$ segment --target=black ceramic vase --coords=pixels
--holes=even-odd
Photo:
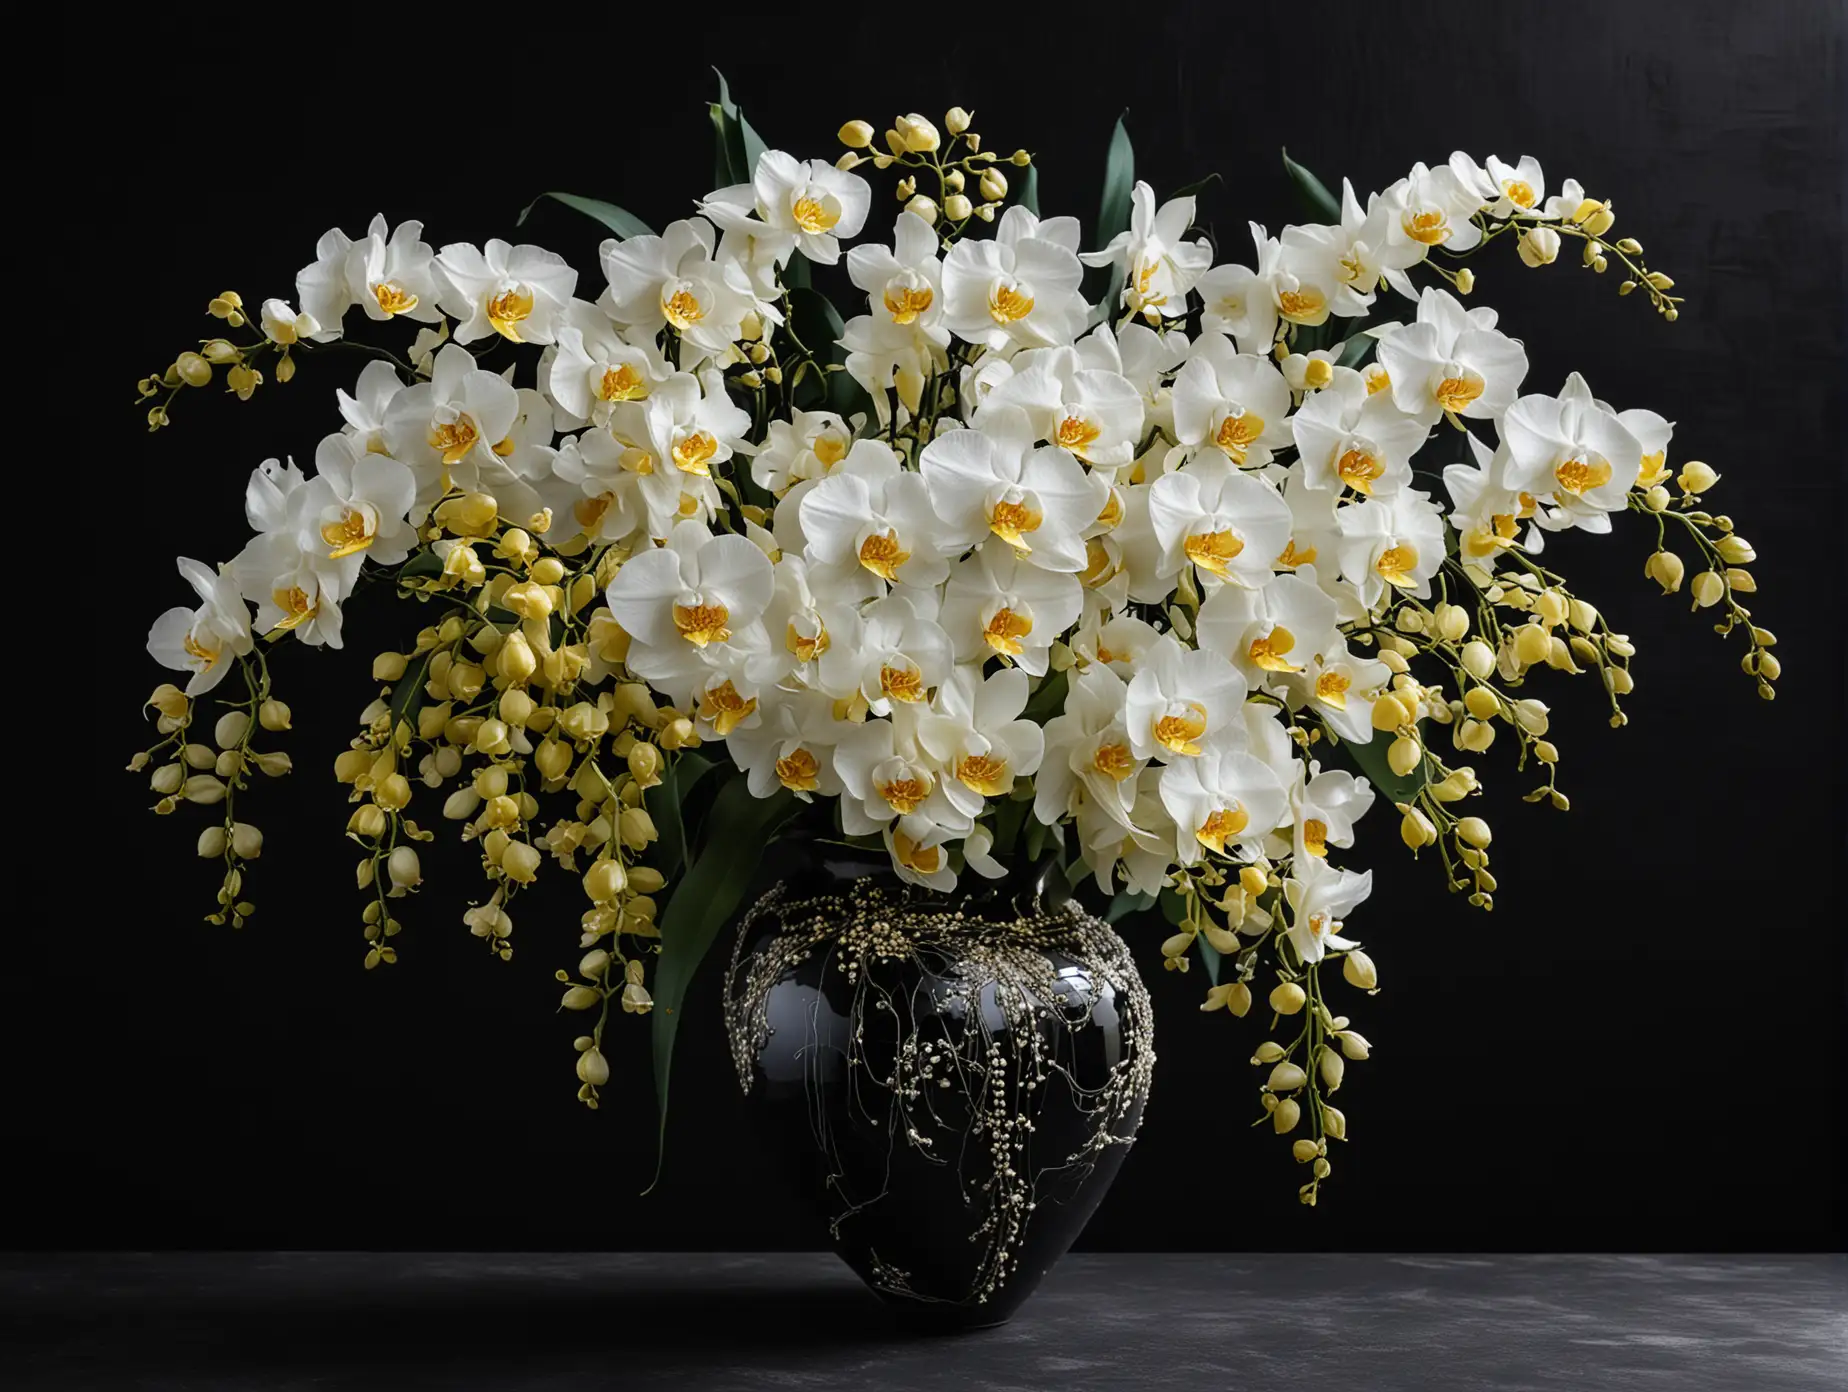
[[[912,1322],[943,1328],[974,1328],[1005,1322],[1076,1239],[1110,1185],[1141,1120],[1153,1059],[1150,999],[1120,938],[1072,901],[1047,894],[1044,874],[1030,869],[943,895],[902,883],[879,858],[846,846],[812,843],[793,849],[782,878],[747,912],[739,928],[728,981],[727,1021],[733,1055],[764,1145],[820,1214],[828,1241],[876,1294]]]

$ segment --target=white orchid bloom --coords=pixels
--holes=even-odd
[[[1431,249],[1440,245],[1452,252],[1468,251],[1481,240],[1481,229],[1471,220],[1488,200],[1464,182],[1447,165],[1430,170],[1421,161],[1408,174],[1378,195],[1387,215],[1385,253],[1388,265],[1398,272],[1424,259]]]
[[[751,230],[749,224],[757,220],[770,232],[792,237],[794,247],[816,264],[832,265],[839,261],[841,242],[859,235],[872,202],[870,188],[864,179],[821,160],[800,161],[781,151],[767,150],[759,156],[750,184],[718,190],[701,203],[701,211],[726,230]]]
[[[302,340],[313,340],[319,332],[320,325],[312,314],[296,311],[285,301],[278,298],[271,298],[263,302],[260,310],[259,323],[266,337],[279,346],[286,348]]]
[[[368,363],[359,373],[353,395],[337,389],[336,395],[345,430],[351,435],[362,452],[385,454],[389,452],[385,431],[390,405],[405,388],[393,363],[379,360]]]
[[[949,677],[954,661],[951,640],[934,620],[920,614],[907,594],[896,593],[868,604],[860,616],[860,628],[855,641],[833,643],[820,656],[820,681],[828,691],[857,692],[874,714],[887,715],[896,705],[923,708],[933,691]]]
[[[1365,900],[1371,891],[1371,872],[1354,873],[1331,866],[1325,858],[1310,856],[1295,862],[1284,887],[1291,920],[1287,935],[1303,963],[1320,962],[1328,949],[1350,949],[1358,944],[1341,936],[1343,918]]]
[[[1144,400],[1137,387],[1119,372],[1087,366],[1078,348],[1063,347],[1023,351],[1013,361],[1013,374],[990,393],[975,418],[980,428],[990,412],[1010,407],[1024,411],[1036,438],[1074,455],[1095,468],[1116,468],[1132,461],[1143,430]],[[1094,333],[1082,342],[1100,338],[1114,346],[1114,339]]]
[[[1304,567],[1306,573],[1277,575],[1261,588],[1253,589],[1230,585],[1219,587],[1200,608],[1196,625],[1198,645],[1228,656],[1253,687],[1280,694],[1287,686],[1287,679],[1305,671],[1306,666],[1337,643],[1337,604],[1316,585],[1313,567]]]
[[[1101,664],[1111,668],[1127,682],[1150,647],[1158,641],[1160,633],[1153,625],[1132,615],[1116,613],[1101,606],[1087,605],[1086,611],[1068,644],[1079,667]]]
[[[406,388],[392,399],[387,412],[384,434],[391,456],[410,466],[420,481],[418,507],[411,520],[418,521],[448,489],[454,472],[479,456],[493,456],[495,447],[505,441],[521,411],[518,393],[500,375],[477,368],[473,354],[452,343],[437,353],[431,379]]]
[[[542,358],[541,379],[548,394],[566,418],[560,424],[570,429],[586,423],[606,424],[615,404],[644,400],[672,374],[649,335],[634,343],[625,339],[602,307],[573,299],[556,331],[556,346]]]
[[[1610,530],[1609,513],[1628,507],[1628,494],[1641,472],[1642,444],[1613,413],[1594,399],[1582,376],[1573,372],[1557,397],[1530,394],[1512,403],[1500,425],[1509,452],[1504,477],[1508,487],[1543,498],[1547,506],[1540,524],[1551,529],[1573,525],[1591,532]]]
[[[770,421],[766,440],[752,459],[752,478],[758,485],[781,499],[798,482],[826,477],[845,458],[853,442],[853,431],[841,417],[830,411],[793,411],[789,418]]]
[[[939,846],[946,837],[964,835],[974,823],[949,800],[941,771],[915,740],[915,719],[908,714],[900,719],[873,719],[846,728],[835,749],[835,766],[845,789],[840,802],[843,830],[849,835],[870,835],[895,826],[913,847]]]
[[[1339,223],[1286,226],[1280,240],[1280,259],[1313,291],[1325,293],[1327,312],[1340,317],[1360,317],[1370,311],[1387,268],[1381,249],[1386,239],[1386,213],[1376,205],[1363,211],[1349,180],[1343,180]],[[1314,302],[1299,283],[1295,291],[1303,297],[1291,307],[1313,314]]]
[[[847,726],[832,719],[832,701],[817,691],[769,689],[760,698],[760,719],[754,726],[733,732],[726,746],[746,776],[753,796],[770,797],[779,787],[788,789],[804,802],[839,796],[844,788],[834,765],[834,740]]]
[[[437,323],[443,318],[438,303],[441,287],[434,266],[433,249],[422,240],[422,222],[406,221],[391,230],[382,214],[373,217],[366,236],[355,241],[348,250],[346,272],[349,291],[370,320],[385,321],[401,316],[423,323]]]
[[[1285,698],[1292,709],[1311,708],[1341,739],[1360,744],[1370,743],[1375,734],[1372,724],[1373,706],[1390,682],[1392,672],[1383,661],[1353,653],[1342,637],[1311,657],[1301,673],[1286,680]]]
[[[950,249],[943,266],[946,326],[960,339],[998,351],[1069,344],[1084,330],[1089,310],[1079,289],[1084,270],[1075,252],[1076,220],[1056,219],[1043,223],[1017,204],[1006,209],[993,240],[960,240]],[[1064,244],[1064,222],[1071,222],[1072,244]]]
[[[1191,195],[1172,199],[1157,208],[1154,192],[1148,184],[1139,180],[1132,189],[1130,226],[1098,252],[1081,254],[1081,260],[1091,266],[1122,265],[1126,274],[1120,303],[1133,312],[1167,318],[1182,318],[1188,313],[1187,294],[1211,264],[1211,243],[1204,238],[1187,242],[1184,235],[1194,222],[1196,201]]]
[[[146,649],[156,662],[172,670],[190,673],[184,694],[192,698],[213,690],[232,668],[231,658],[248,653],[253,646],[249,610],[232,575],[214,571],[200,562],[182,557],[176,562],[180,574],[192,586],[202,603],[195,610],[180,606],[165,611],[150,628]]]
[[[671,327],[683,345],[682,367],[705,356],[723,356],[740,335],[743,318],[754,307],[746,276],[734,261],[715,259],[716,234],[711,224],[699,218],[671,222],[662,234],[605,240],[600,247],[600,260],[608,285],[598,303],[636,340],[650,338]]]
[[[629,545],[641,534],[664,540],[679,519],[679,496],[662,509],[658,537],[651,523],[650,509],[642,488],[643,476],[628,465],[645,462],[652,465],[652,455],[626,447],[607,431],[593,429],[561,441],[553,466],[557,479],[576,492],[558,517],[558,534],[568,538],[574,526],[589,541]]]
[[[881,833],[898,879],[942,893],[954,890],[957,876],[946,855],[946,846],[954,837],[948,830],[939,829],[928,842],[921,843],[913,840],[901,829],[889,825]]]
[[[935,511],[923,476],[905,469],[888,445],[869,439],[857,440],[845,459],[801,497],[799,508],[801,529],[811,558],[831,565],[858,564],[883,581],[919,588],[937,586],[949,572],[946,557],[965,548],[947,534]]]
[[[1249,688],[1243,676],[1222,654],[1208,650],[1187,650],[1170,633],[1153,646],[1129,685],[1124,713],[1132,751],[1137,758],[1169,762],[1178,757],[1198,757],[1209,743],[1240,735],[1239,712]]]
[[[855,605],[870,597],[865,588],[842,594],[832,572],[812,573],[808,562],[799,555],[785,554],[774,566],[774,595],[763,617],[769,642],[769,671],[777,682],[792,677],[811,687],[826,689],[819,661],[838,641],[853,646],[859,642],[863,627]],[[857,679],[844,689],[827,691],[837,699],[849,699],[858,685]]]
[[[985,826],[979,824],[967,834],[962,844],[964,859],[966,868],[987,879],[1000,879],[1006,876],[1008,868],[993,856],[994,834]]]
[[[1389,392],[1370,393],[1360,373],[1347,368],[1335,368],[1328,385],[1304,401],[1290,421],[1302,466],[1303,483],[1311,489],[1351,489],[1365,496],[1387,496],[1410,483],[1412,457],[1428,438],[1429,427],[1397,408]]]
[[[1368,781],[1341,770],[1323,770],[1315,763],[1308,778],[1292,789],[1290,801],[1294,824],[1294,853],[1299,861],[1309,857],[1326,857],[1328,846],[1351,847],[1354,843],[1355,827],[1374,804],[1375,794]]]
[[[1394,404],[1403,412],[1429,426],[1445,415],[1484,419],[1497,419],[1513,400],[1529,366],[1522,344],[1496,331],[1496,312],[1485,307],[1467,311],[1450,293],[1426,287],[1421,298],[1416,322],[1399,328],[1378,340],[1378,364],[1388,375]]]
[[[1127,723],[1128,682],[1102,663],[1071,674],[1063,710],[1045,723],[1044,753],[1035,784],[1034,816],[1049,826],[1091,807],[1108,821],[1117,839],[1138,830],[1132,818],[1138,778],[1149,759],[1134,752]]]
[[[604,594],[615,621],[632,637],[628,665],[638,675],[667,689],[687,690],[700,674],[702,652],[709,647],[765,648],[760,620],[773,592],[772,563],[758,547],[741,535],[714,535],[699,522],[686,522],[675,528],[664,546],[637,554],[620,567]]]
[[[1489,217],[1499,220],[1514,218],[1537,218],[1542,216],[1545,196],[1545,180],[1540,164],[1533,156],[1523,155],[1513,166],[1492,155],[1488,157],[1485,168],[1464,152],[1456,151],[1450,158],[1448,168],[1471,193],[1489,205],[1486,210]]]
[[[1185,334],[1175,327],[1159,333],[1145,325],[1132,321],[1113,328],[1105,324],[1080,339],[1076,346],[1083,367],[1121,377],[1129,382],[1141,398],[1143,406],[1142,428],[1172,432],[1172,411],[1168,383],[1171,374],[1186,360],[1191,346]]]
[[[355,437],[337,432],[324,438],[315,455],[316,478],[310,482],[309,519],[333,561],[359,556],[385,566],[403,561],[418,542],[417,530],[406,519],[414,501],[417,483],[407,466],[382,454],[366,452]]]
[[[1172,393],[1175,433],[1180,443],[1193,449],[1215,448],[1240,467],[1258,468],[1270,462],[1274,450],[1292,443],[1288,416],[1293,402],[1289,386],[1271,358],[1238,352],[1232,341],[1221,334],[1209,334],[1198,340],[1174,381]]]
[[[340,605],[351,589],[350,575],[358,570],[328,556],[324,545],[304,546],[305,505],[314,492],[306,488],[300,491],[289,525],[254,537],[227,568],[242,595],[256,605],[255,627],[265,633],[288,632],[310,646],[342,647],[342,613]]]
[[[532,245],[514,246],[500,239],[490,239],[481,249],[463,242],[445,245],[433,264],[440,278],[439,307],[458,322],[454,340],[461,345],[496,333],[513,342],[549,344],[572,299],[578,273],[559,255]]]
[[[1179,832],[1175,849],[1180,864],[1195,864],[1207,850],[1222,857],[1241,851],[1251,855],[1266,834],[1289,819],[1289,797],[1274,771],[1263,761],[1231,743],[1215,743],[1199,757],[1169,763],[1158,778],[1160,800]]]
[[[1384,598],[1389,587],[1425,599],[1431,594],[1430,581],[1444,561],[1444,527],[1442,513],[1423,492],[1408,488],[1386,499],[1371,499],[1339,509],[1338,561],[1341,575],[1357,589],[1362,604],[1372,611]]]
[[[942,786],[949,801],[972,819],[981,815],[988,799],[1009,796],[1017,778],[1032,776],[1040,766],[1045,746],[1041,725],[1020,717],[1029,696],[1027,674],[1017,670],[996,671],[984,680],[973,666],[958,666],[939,689],[930,709],[918,721],[917,736],[920,747],[946,772]]]
[[[993,656],[1036,677],[1048,671],[1050,645],[1079,617],[1083,590],[1075,576],[1041,569],[999,541],[989,541],[953,566],[944,589],[940,623],[950,636],[957,661],[978,664]]]
[[[1261,356],[1270,352],[1280,322],[1308,326],[1320,325],[1330,316],[1332,300],[1342,281],[1337,272],[1337,261],[1324,246],[1293,240],[1287,244],[1271,236],[1256,222],[1249,224],[1256,252],[1256,269],[1234,264],[1216,267],[1201,276],[1198,288],[1203,302],[1202,333],[1230,335],[1244,352]]]
[[[340,228],[332,228],[322,235],[316,246],[316,260],[298,271],[296,282],[297,300],[317,324],[314,341],[329,341],[341,337],[343,317],[356,301],[349,277],[349,255],[354,242]]]
[[[1166,580],[1191,562],[1210,584],[1222,582],[1260,588],[1269,582],[1276,559],[1290,543],[1292,524],[1290,509],[1276,489],[1259,476],[1242,472],[1225,459],[1210,454],[1156,480],[1148,489],[1148,512],[1154,539],[1159,549],[1158,573]]]
[[[868,295],[873,320],[879,323],[907,330],[910,335],[921,336],[940,348],[949,346],[949,330],[942,325],[944,303],[938,234],[917,214],[903,211],[894,222],[894,246],[868,245],[853,248],[847,255],[848,273],[854,285]]]
[[[1032,429],[1023,410],[990,407],[980,428],[947,431],[924,447],[918,465],[946,540],[959,552],[992,533],[1034,564],[1046,569],[1075,573],[1086,567],[1085,535],[1110,501],[1109,487],[1064,451],[1054,447],[1031,448]]]

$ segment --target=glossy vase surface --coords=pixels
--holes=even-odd
[[[1116,1174],[1144,1110],[1153,1058],[1150,1001],[1124,945],[1109,926],[1045,888],[1045,876],[1029,868],[944,895],[900,882],[884,859],[852,847],[815,843],[789,849],[781,875],[741,921],[728,977],[727,1020],[732,1052],[765,1148],[821,1216],[825,1238],[881,1299],[918,1324],[946,1328],[982,1327],[1006,1321],[1081,1232]]]

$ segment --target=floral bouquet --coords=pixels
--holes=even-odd
[[[212,299],[224,330],[140,385],[151,429],[166,427],[179,397],[220,381],[242,400],[342,350],[367,360],[336,392],[340,424],[314,447],[311,469],[271,458],[250,474],[248,546],[220,567],[178,561],[198,600],[155,621],[148,651],[186,679],[152,693],[159,739],[130,765],[150,774],[158,811],[206,810],[197,852],[222,866],[212,923],[246,924],[262,837],[247,808],[256,782],[290,771],[269,657],[281,642],[340,648],[343,607],[372,588],[414,601],[425,626],[371,663],[378,689],[333,771],[351,790],[366,968],[396,962],[403,902],[423,881],[418,848],[443,821],[478,851],[486,886],[461,917],[493,954],[510,957],[523,893],[542,873],[577,876],[587,902],[561,1005],[587,1020],[575,1042],[579,1100],[596,1107],[613,1015],[652,1015],[662,1097],[681,1002],[696,965],[739,905],[759,846],[797,824],[884,854],[897,878],[938,892],[1046,857],[1122,914],[1158,906],[1169,927],[1146,938],[1166,969],[1204,968],[1204,1009],[1268,1015],[1256,1100],[1311,1174],[1300,1195],[1312,1203],[1348,1122],[1330,1099],[1371,1046],[1331,994],[1330,964],[1356,993],[1378,989],[1363,922],[1370,874],[1344,867],[1370,809],[1390,807],[1400,840],[1484,912],[1494,903],[1490,825],[1469,810],[1495,744],[1535,783],[1526,800],[1567,808],[1535,674],[1589,674],[1619,726],[1634,646],[1541,560],[1551,532],[1607,532],[1627,512],[1653,533],[1644,573],[1672,594],[1693,556],[1692,601],[1745,641],[1744,669],[1768,700],[1779,664],[1747,608],[1753,549],[1702,502],[1719,477],[1706,463],[1670,463],[1671,423],[1649,409],[1607,405],[1579,375],[1541,385],[1490,307],[1469,308],[1474,260],[1504,242],[1508,265],[1620,268],[1618,291],[1676,320],[1674,284],[1571,178],[1549,190],[1537,161],[1454,156],[1363,197],[1284,163],[1317,220],[1227,248],[1198,224],[1194,190],[1157,198],[1117,125],[1090,247],[1073,216],[1041,216],[1031,154],[989,149],[964,111],[842,126],[834,162],[768,150],[720,87],[716,189],[657,234],[611,203],[548,194],[608,227],[594,280],[535,244],[426,244],[419,222],[324,234],[288,302]],[[877,196],[898,214],[869,228]]]

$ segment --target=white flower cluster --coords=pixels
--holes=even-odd
[[[1344,184],[1340,224],[1252,230],[1256,265],[1216,265],[1186,196],[1161,205],[1138,183],[1129,228],[1099,252],[1081,255],[1079,223],[1009,206],[989,239],[944,241],[917,211],[899,214],[891,244],[853,247],[845,263],[869,305],[842,333],[846,368],[877,405],[871,419],[792,409],[758,438],[723,375],[783,314],[782,273],[793,253],[830,265],[865,222],[871,193],[859,175],[768,151],[750,184],[718,190],[664,233],[604,242],[599,298],[576,298],[576,273],[540,247],[423,243],[420,223],[325,235],[298,283],[302,314],[272,301],[263,322],[319,343],[336,338],[349,311],[455,325],[419,341],[428,372],[408,385],[389,362],[373,362],[339,403],[346,425],[317,448],[313,476],[272,459],[252,474],[246,505],[256,537],[219,577],[184,562],[206,605],[158,621],[150,649],[205,691],[250,640],[234,592],[257,606],[256,627],[334,646],[361,563],[404,561],[444,498],[487,496],[507,523],[626,554],[606,592],[610,618],[629,639],[623,665],[694,716],[701,739],[724,742],[757,791],[838,798],[845,833],[883,836],[901,877],[948,889],[960,864],[996,876],[994,816],[1028,778],[1033,817],[1076,824],[1081,855],[1102,884],[1157,893],[1171,872],[1210,852],[1248,862],[1294,858],[1294,878],[1335,908],[1295,914],[1299,954],[1315,961],[1368,880],[1325,865],[1374,799],[1367,782],[1309,760],[1286,726],[1307,713],[1342,740],[1367,743],[1395,672],[1349,642],[1403,595],[1429,600],[1448,551],[1487,566],[1500,549],[1567,526],[1602,532],[1645,472],[1661,473],[1670,425],[1650,411],[1611,411],[1575,375],[1558,395],[1521,395],[1528,360],[1494,315],[1407,278],[1435,246],[1459,251],[1480,236],[1478,214],[1546,227],[1581,210],[1576,182],[1548,201],[1535,161],[1424,165],[1362,205]],[[1286,351],[1289,328],[1369,315],[1384,287],[1415,300],[1414,321],[1377,330],[1377,358],[1357,371],[1365,336],[1306,356]],[[1444,421],[1491,424],[1442,475],[1446,499],[1414,486],[1413,457]],[[494,337],[545,346],[534,388],[480,367],[465,344]],[[733,508],[715,470],[741,456],[776,506],[759,522]],[[1085,263],[1123,271],[1122,318],[1081,294]],[[434,544],[447,572],[478,565],[465,529]],[[1034,700],[1053,671],[1065,673],[1055,703]]]

